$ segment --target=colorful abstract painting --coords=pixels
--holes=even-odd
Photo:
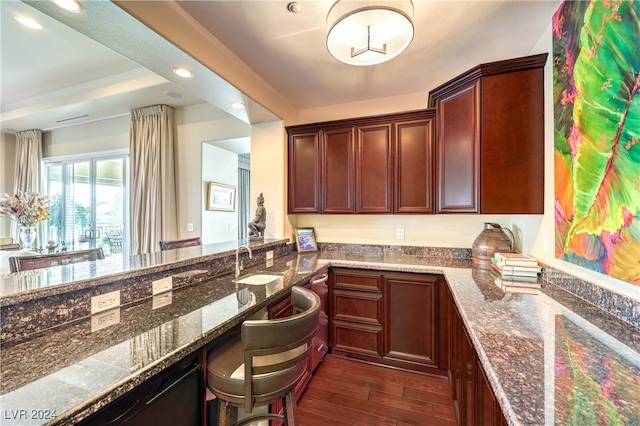
[[[610,348],[564,316],[560,315],[556,317],[555,332],[556,337],[555,362],[555,425],[566,425],[594,426],[603,425],[640,425],[640,412],[636,409],[640,404],[640,367],[619,355],[617,350]]]
[[[555,222],[556,226],[555,257],[640,286],[640,1],[624,0],[565,1],[553,17],[554,99]]]

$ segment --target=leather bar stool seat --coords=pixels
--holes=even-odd
[[[291,426],[296,426],[295,386],[305,373],[312,339],[318,327],[321,305],[319,297],[309,290],[294,286],[291,290],[291,299],[295,314],[289,317],[271,320],[247,320],[242,324],[240,333],[213,347],[209,352],[207,364],[207,385],[221,403],[219,425],[231,425],[231,410],[233,406],[243,406],[245,413],[251,413],[256,406],[264,406],[283,399],[284,415],[275,413],[253,414],[235,425],[247,424],[259,419],[278,419]]]

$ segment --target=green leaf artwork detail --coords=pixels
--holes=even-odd
[[[564,2],[554,16],[554,137],[556,192],[555,206],[556,216],[556,257],[595,270],[640,286],[639,238],[640,220],[640,1],[616,0],[592,0],[581,2]]]
[[[578,130],[577,150],[574,159],[575,212],[568,239],[575,233],[584,232],[594,235],[607,231],[612,234],[624,226],[624,209],[635,215],[640,209],[640,161],[640,68],[640,35],[638,9],[630,2],[621,3],[616,11],[606,6],[608,2],[596,1],[591,3],[585,15],[585,23],[580,36],[581,49],[574,68],[574,76],[577,92],[572,118]]]

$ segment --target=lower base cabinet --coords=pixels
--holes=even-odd
[[[83,425],[188,425],[199,426],[203,424],[204,408],[204,376],[202,372],[200,355],[192,355],[176,363],[117,399],[78,424]]]
[[[442,276],[438,275],[341,268],[331,268],[329,276],[330,346],[333,354],[413,371],[440,374],[448,373],[458,426],[507,426],[506,420],[492,390],[447,284]]]
[[[444,282],[441,284],[440,315],[440,328],[439,333],[441,337],[439,351],[442,362],[440,366],[448,370],[449,379],[458,425],[471,426],[504,426],[508,425],[475,350],[450,292]]]
[[[333,353],[377,363],[416,371],[431,372],[438,367],[438,330],[437,326],[438,306],[438,289],[439,277],[435,275],[389,272],[340,268],[333,268],[330,273],[330,298],[331,302],[330,343]]]

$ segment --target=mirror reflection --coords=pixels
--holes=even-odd
[[[152,105],[167,105],[173,109],[174,121],[173,129],[175,200],[174,225],[168,231],[174,238],[201,237],[204,245],[243,238],[251,212],[243,208],[241,201],[249,197],[249,180],[241,176],[240,169],[250,170],[250,149],[251,119],[248,111],[232,111],[230,106],[220,109],[222,99],[213,98],[211,94],[220,88],[221,79],[176,49],[151,31],[109,2],[91,2],[83,12],[82,35],[68,20],[74,18],[64,15],[50,2],[3,1],[0,10],[2,14],[2,124],[0,193],[14,193],[23,164],[14,160],[21,154],[19,134],[28,129],[41,129],[42,162],[43,168],[41,191],[51,197],[51,217],[39,227],[35,246],[40,253],[80,250],[93,247],[102,247],[107,257],[115,258],[160,250],[155,244],[131,244],[131,204],[132,178],[138,170],[132,162],[130,111]],[[238,200],[233,211],[211,212],[203,209],[203,200],[208,180],[237,187]],[[130,47],[115,39],[107,48],[87,36],[98,39],[114,29],[124,27],[137,33],[138,46]],[[17,229],[10,219],[0,217],[0,251],[7,244],[18,243]],[[189,66],[195,72],[193,81],[182,81],[167,68],[173,62]],[[42,31],[23,27],[15,16],[28,16],[41,23]],[[225,94],[250,107],[253,103],[233,88],[227,88]],[[274,116],[260,111],[261,119],[276,120]],[[4,260],[0,266],[0,273],[7,273]]]

